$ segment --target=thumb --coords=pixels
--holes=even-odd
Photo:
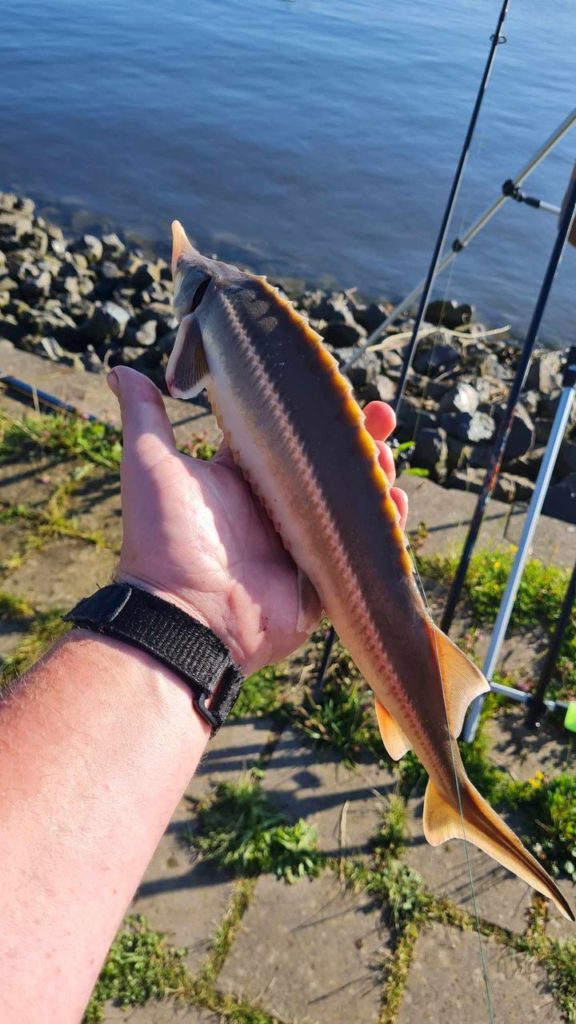
[[[159,448],[172,450],[176,447],[172,427],[168,418],[162,396],[155,384],[142,374],[128,367],[120,366],[111,371],[107,379],[108,385],[118,399],[120,406],[123,436],[125,451],[136,451],[144,440],[148,456],[153,448]]]

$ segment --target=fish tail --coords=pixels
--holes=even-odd
[[[491,807],[465,775],[460,778],[460,801],[448,799],[430,779],[425,793],[424,810],[424,833],[427,840],[433,846],[439,845],[451,838],[460,838],[469,841],[542,894],[552,900],[560,912],[572,922],[576,918],[567,901],[551,877],[523,845],[515,834]]]

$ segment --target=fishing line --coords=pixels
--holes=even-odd
[[[467,838],[460,783],[458,776],[454,747],[458,740],[450,736],[450,755],[457,796],[459,812],[463,835],[464,852],[470,892],[472,901],[473,913],[480,954],[481,966],[488,1016],[489,1024],[495,1024],[487,964],[482,940],[480,916],[477,903],[475,886],[469,850],[470,842]],[[407,544],[413,563],[416,580],[431,621],[432,617],[430,605],[424,590],[423,583],[415,559],[415,555],[408,540]],[[436,630],[433,630],[434,646],[437,662],[442,681],[444,692],[444,683]],[[448,713],[445,698],[444,700],[444,709],[447,726],[449,730]]]

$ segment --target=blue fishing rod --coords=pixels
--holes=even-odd
[[[418,340],[418,336],[427,306],[456,202],[479,115],[493,65],[498,45],[507,41],[501,32],[509,6],[509,0],[503,0],[495,30],[490,39],[490,48],[457,166],[435,245],[427,276],[422,290],[419,307],[409,345],[404,360],[400,378],[393,403],[397,418],[402,401],[407,379],[412,363]],[[335,630],[331,626],[326,638],[322,657],[317,676],[316,686],[321,686],[327,669],[335,637]]]

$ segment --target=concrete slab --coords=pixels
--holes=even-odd
[[[304,743],[297,733],[287,729],[283,734],[266,769],[263,786],[275,806],[294,821],[302,817],[317,830],[320,850],[334,856],[367,850],[369,839],[379,823],[391,795],[396,791],[397,781],[390,771],[370,762],[351,770],[345,767],[337,754],[327,754]]]
[[[122,541],[121,499],[119,474],[96,469],[75,487],[73,498],[73,516],[78,528],[85,532],[97,532],[102,535],[107,544],[118,551]]]
[[[529,886],[512,875],[486,855],[470,844],[466,847],[463,842],[452,840],[438,847],[431,847],[425,840],[422,830],[423,799],[414,799],[409,802],[409,834],[403,860],[420,873],[429,889],[437,895],[448,898],[458,906],[473,914],[475,901],[480,918],[519,933],[525,931],[527,923],[526,914],[530,906],[532,890]],[[473,888],[469,882],[472,873]]]
[[[33,509],[37,509],[46,503],[57,486],[69,479],[73,460],[63,460],[61,456],[49,456],[45,458],[36,458],[8,461],[0,463],[0,504],[5,505],[27,504]]]
[[[546,934],[551,938],[558,941],[571,940],[576,940],[576,924],[568,920],[561,915],[552,904],[548,902],[548,909],[546,929]],[[563,876],[556,880],[562,892],[567,899],[572,909],[576,912],[576,884]]]
[[[295,1020],[313,1024],[376,1024],[380,1004],[382,980],[380,968],[390,937],[377,912],[366,897],[343,892],[332,874],[327,872],[315,881],[302,880],[291,887],[267,875],[259,879],[253,900],[242,921],[238,935],[218,980],[218,987],[261,1006],[285,1020]]]
[[[186,797],[192,801],[203,797],[218,781],[236,781],[242,773],[248,771],[258,760],[272,735],[273,723],[269,718],[250,716],[244,718],[228,720],[209,743],[198,770],[186,791]]]
[[[117,562],[117,555],[110,551],[79,540],[65,538],[48,542],[44,548],[28,557],[20,567],[6,576],[3,582],[3,589],[19,596],[41,611],[57,607],[70,607],[82,597],[93,592],[97,587],[108,584]]]
[[[185,961],[192,972],[197,974],[206,955],[213,935],[233,895],[233,885],[229,878],[215,868],[202,862],[183,842],[183,834],[190,824],[188,804],[183,799],[177,809],[150,863],[128,912],[144,914],[152,927],[165,933],[169,942],[178,947],[188,947],[188,954]]]
[[[478,936],[472,932],[464,932],[435,925],[419,935],[404,997],[398,1017],[398,1024],[459,1024],[485,1024],[490,1018],[485,992]],[[537,1021],[541,1024],[561,1024],[562,1016],[555,1004],[547,983],[544,969],[530,960],[521,957],[487,939],[482,939],[482,947],[487,966],[488,984],[493,1011],[493,1019],[500,1024],[524,1024]]]
[[[507,706],[487,721],[485,729],[490,745],[490,757],[493,763],[508,772],[515,779],[524,781],[532,777],[539,771],[548,776],[562,772],[572,772],[576,761],[576,735],[558,726],[551,719],[545,719],[539,730],[529,730],[524,725],[525,709],[517,706]]]
[[[415,531],[421,521],[427,526],[428,534],[419,550],[425,555],[458,553],[467,534],[478,496],[461,491],[449,491],[426,479],[403,474],[398,484],[407,492],[409,499],[408,531]],[[565,523],[547,516],[542,516],[538,525],[532,548],[532,556],[548,563],[571,566],[573,562],[576,539],[576,526]],[[486,513],[476,550],[518,543],[526,516],[526,506],[516,505],[512,506],[490,500]]]
[[[152,1001],[141,1007],[130,1008],[125,1010],[107,1003],[104,1009],[103,1024],[219,1024],[221,1018],[204,1009],[184,1005],[171,1001]]]

